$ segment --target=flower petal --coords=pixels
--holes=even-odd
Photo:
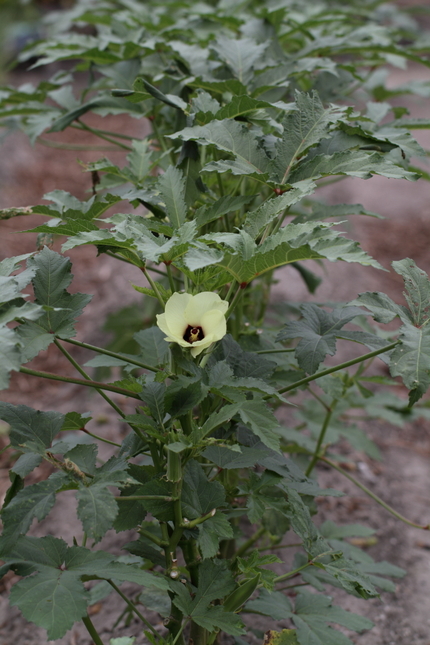
[[[212,342],[219,340],[226,334],[226,319],[223,312],[217,309],[213,309],[203,314],[200,324],[203,330],[205,339],[210,338]]]
[[[185,312],[185,317],[189,325],[194,326],[202,326],[201,321],[204,314],[208,311],[218,309],[224,314],[228,307],[228,302],[222,300],[217,294],[210,292],[203,292],[194,296],[191,301],[187,304]]]
[[[179,293],[174,293],[169,299],[166,304],[165,311],[165,322],[168,332],[160,327],[165,333],[168,333],[176,339],[183,339],[183,336],[189,323],[187,321],[185,317],[185,311],[189,303],[193,301],[193,295],[186,293],[181,294]]]

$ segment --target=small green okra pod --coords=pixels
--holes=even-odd
[[[235,612],[252,596],[260,581],[260,574],[257,574],[256,576],[246,581],[235,589],[231,593],[224,601],[223,606],[226,611]]]

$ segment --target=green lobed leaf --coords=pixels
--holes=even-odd
[[[284,132],[283,137],[276,147],[277,154],[272,164],[273,180],[280,184],[285,184],[292,168],[299,158],[303,157],[309,148],[318,144],[321,140],[330,136],[330,126],[343,117],[345,110],[337,106],[332,106],[325,110],[316,91],[312,95],[296,92],[296,109],[286,114],[283,122]]]
[[[83,528],[86,534],[97,542],[103,537],[108,530],[112,528],[115,519],[118,513],[118,506],[112,493],[107,488],[105,484],[96,484],[80,489],[76,495],[78,502],[77,514],[82,523]]]
[[[224,487],[218,482],[209,482],[202,468],[198,462],[194,460],[190,460],[186,465],[183,476],[183,485],[181,498],[181,502],[183,515],[189,519],[196,519],[225,504],[225,494]]]
[[[191,617],[193,621],[211,631],[218,628],[230,634],[237,635],[244,633],[241,620],[231,612],[227,612],[220,606],[210,606],[211,601],[223,598],[235,588],[236,584],[226,562],[219,560],[215,562],[206,558],[199,567],[199,580],[197,590],[193,598],[180,582],[174,582],[171,586],[176,595],[172,601],[185,615]]]
[[[198,229],[199,228],[217,219],[226,214],[237,210],[251,201],[256,195],[249,195],[237,196],[229,195],[221,197],[212,204],[210,204],[200,207],[195,214]]]
[[[242,421],[247,427],[251,429],[254,434],[259,437],[264,445],[278,453],[279,451],[280,437],[277,431],[279,428],[279,423],[268,406],[263,401],[253,400],[246,400],[240,406],[238,413]]]
[[[266,201],[256,209],[247,213],[243,227],[249,235],[255,239],[265,226],[272,222],[277,216],[285,211],[292,205],[296,203],[306,196],[313,193],[316,188],[314,182],[307,180],[302,182],[297,183],[283,194]]]
[[[214,144],[218,149],[233,155],[235,159],[225,164],[221,162],[213,162],[207,165],[203,170],[216,170],[222,172],[229,170],[234,174],[254,174],[261,175],[266,172],[269,160],[262,148],[258,146],[258,142],[245,126],[234,120],[225,119],[221,121],[213,121],[203,126],[188,127],[170,136],[186,141],[194,140],[205,146]]]
[[[12,606],[17,605],[26,619],[47,630],[47,636],[50,641],[61,638],[75,623],[86,615],[88,599],[88,593],[74,574],[67,571],[48,569],[17,583],[12,589],[10,595],[10,602]]]
[[[36,268],[36,274],[32,281],[37,304],[46,305],[50,307],[61,309],[57,311],[49,311],[35,321],[27,321],[18,329],[19,337],[23,345],[23,355],[26,361],[37,355],[41,350],[46,349],[56,336],[60,338],[69,338],[75,335],[74,320],[81,312],[83,308],[90,301],[91,296],[78,293],[71,295],[66,290],[72,280],[72,276],[70,272],[71,264],[70,260],[45,247],[40,253],[29,261],[30,266]]]
[[[211,44],[211,48],[215,50],[220,58],[226,63],[236,78],[245,85],[249,83],[253,77],[253,69],[258,60],[260,60],[268,46],[268,42],[262,43],[258,43],[253,39],[247,38],[232,39],[220,34],[217,38],[215,43]]]
[[[217,511],[214,516],[208,519],[203,523],[198,526],[198,531],[197,544],[202,555],[203,559],[215,557],[218,553],[220,540],[232,539],[234,536],[233,528],[225,515],[221,512]]]
[[[10,376],[11,371],[19,371],[22,363],[23,362],[21,348],[21,344],[17,335],[13,330],[6,327],[0,326],[0,390],[9,388]]]
[[[299,337],[301,338],[295,350],[295,355],[301,368],[309,374],[314,374],[327,355],[334,355],[336,351],[336,340],[339,332],[344,325],[363,313],[358,307],[338,307],[329,312],[324,310],[312,303],[306,303],[300,307],[302,320],[289,322],[278,334],[276,340],[280,341]]]
[[[297,642],[301,645],[308,643],[319,645],[351,645],[352,641],[343,634],[332,628],[328,623],[336,623],[360,633],[371,628],[374,624],[367,619],[342,609],[332,604],[332,598],[319,594],[302,592],[297,595],[294,611],[289,600],[284,594],[277,592],[270,594],[267,590],[262,589],[258,598],[247,603],[246,610],[270,616],[273,620],[284,620],[288,618],[292,619],[296,626]]]
[[[69,480],[68,476],[64,473],[58,472],[50,476],[46,481],[42,481],[26,487],[19,491],[2,511],[1,514],[4,527],[2,538],[2,545],[6,546],[13,545],[19,536],[26,533],[30,527],[34,519],[40,521],[46,517],[54,505],[57,491],[61,489]]]
[[[38,453],[43,455],[46,449],[50,447],[55,436],[62,428],[65,416],[58,412],[43,412],[35,410],[24,405],[15,406],[9,403],[4,402],[0,402],[0,418],[11,426],[10,435],[10,440],[13,447],[20,450],[24,450]]]
[[[140,348],[140,353],[139,355],[146,364],[156,367],[166,364],[169,358],[169,347],[165,340],[165,334],[156,326],[137,332],[133,336],[134,340],[137,342]]]

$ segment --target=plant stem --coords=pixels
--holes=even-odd
[[[86,387],[99,388],[105,390],[114,392],[140,400],[140,397],[136,393],[126,389],[103,383],[94,381],[90,381],[83,379],[77,379],[69,377],[64,377],[51,373],[38,371],[26,368],[21,366],[19,371],[22,373],[52,380],[86,386]]]
[[[12,447],[12,444],[9,444],[7,445],[3,448],[0,450],[0,455],[2,454],[8,449]]]
[[[172,293],[175,292],[175,287],[174,283],[173,278],[171,267],[168,263],[166,266],[170,289],[171,289]]]
[[[244,291],[240,285],[239,285],[238,289],[237,289],[232,301],[225,315],[226,319],[228,319],[231,314],[232,313]]]
[[[426,530],[430,530],[430,524],[426,525],[420,525],[409,520],[396,511],[368,488],[348,473],[334,462],[327,458],[320,455],[319,459],[343,475],[353,483],[387,511],[395,517],[406,524],[415,528]]]
[[[144,537],[145,537],[156,544],[157,546],[164,547],[168,546],[168,542],[162,540],[148,531],[145,530],[141,528],[138,528],[138,533]]]
[[[88,615],[84,617],[83,616],[82,621],[90,635],[94,643],[94,645],[104,645],[103,642],[97,632],[89,616]]]
[[[380,349],[371,352],[357,358],[340,364],[304,378],[290,385],[278,390],[278,393],[281,394],[295,389],[312,381],[335,372],[364,361],[368,359],[391,350],[398,345],[400,341],[398,340]],[[263,397],[266,399],[270,398],[270,394]]]
[[[141,269],[149,283],[155,294],[164,312],[165,307],[165,303],[159,291],[155,281],[154,281],[148,273],[146,267],[142,267],[142,269]]]
[[[274,578],[273,583],[277,583],[287,579],[293,577],[308,567],[313,565],[317,560],[327,555],[330,555],[331,551],[329,551],[320,554],[307,562],[307,563],[288,573]]]
[[[121,447],[121,444],[111,441],[93,433],[92,433],[85,428],[81,428],[79,429],[95,439],[116,447]]]
[[[327,410],[319,436],[313,457],[305,473],[306,477],[309,477],[315,466],[319,458],[320,450],[324,439],[335,407],[338,402],[335,398]]]
[[[307,389],[310,394],[324,407],[327,412],[330,408],[320,396],[309,387]]]
[[[64,347],[63,347],[56,337],[53,342],[57,347],[75,368],[86,380],[91,381],[93,380],[90,377],[75,360]],[[96,390],[115,411],[123,418],[126,416],[124,412],[119,407],[104,391],[99,388],[95,388]]]
[[[109,256],[115,259],[126,263],[141,269],[141,265],[139,265],[126,258],[111,251],[105,249],[104,253]]]
[[[77,121],[80,125],[82,129],[92,133],[100,138],[109,142],[116,146],[128,151],[132,152],[133,148],[127,145],[121,143],[104,134],[100,131],[96,129],[91,127],[77,119]]]
[[[287,548],[291,548],[295,547],[296,548],[302,546],[302,543],[293,543],[289,544],[273,545],[269,547],[259,547],[255,550],[261,552],[269,550],[275,550]]]
[[[180,629],[176,635],[173,641],[172,645],[176,645],[176,644],[178,640],[181,636],[185,626],[187,625],[189,621],[183,621],[183,622]]]
[[[154,372],[163,371],[158,368],[152,366],[142,362],[115,352],[96,346],[86,343],[78,341],[74,339],[63,339],[67,342],[83,348],[88,349],[97,353],[104,354],[108,356],[122,360],[139,367],[143,369]]]
[[[119,588],[113,581],[109,579],[108,582],[118,594],[126,603],[132,612],[134,612],[138,617],[153,633],[155,636],[159,637],[158,633],[149,622],[139,611],[133,602],[128,599]]]
[[[267,530],[263,527],[260,527],[252,536],[237,549],[235,556],[240,558],[247,550],[253,546],[264,533]]]
[[[134,137],[120,133],[113,132],[97,128],[96,130],[99,132],[110,136],[132,141],[136,139],[136,137]],[[81,122],[79,122],[74,124],[70,124],[70,127],[77,129],[78,129],[82,130],[86,128],[83,128]]]
[[[258,350],[252,353],[259,354],[270,354],[281,353],[294,352],[296,348],[286,348],[282,349],[276,349]]]
[[[171,502],[175,501],[178,498],[171,496],[147,495],[133,495],[129,496],[114,496],[114,499],[118,501],[128,501],[149,500],[155,500]]]
[[[79,151],[87,151],[110,152],[117,151],[117,148],[112,146],[104,146],[72,144],[56,142],[57,141],[51,141],[40,136],[36,140],[37,143],[47,147],[58,149],[70,150]]]

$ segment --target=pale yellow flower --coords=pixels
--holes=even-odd
[[[203,292],[193,296],[187,293],[174,293],[167,302],[165,308],[165,313],[157,315],[157,325],[166,335],[165,341],[178,343],[182,347],[190,348],[192,356],[196,357],[213,343],[221,339],[226,333],[226,321],[225,314],[228,308],[228,302],[221,299],[217,294],[210,292]]]

